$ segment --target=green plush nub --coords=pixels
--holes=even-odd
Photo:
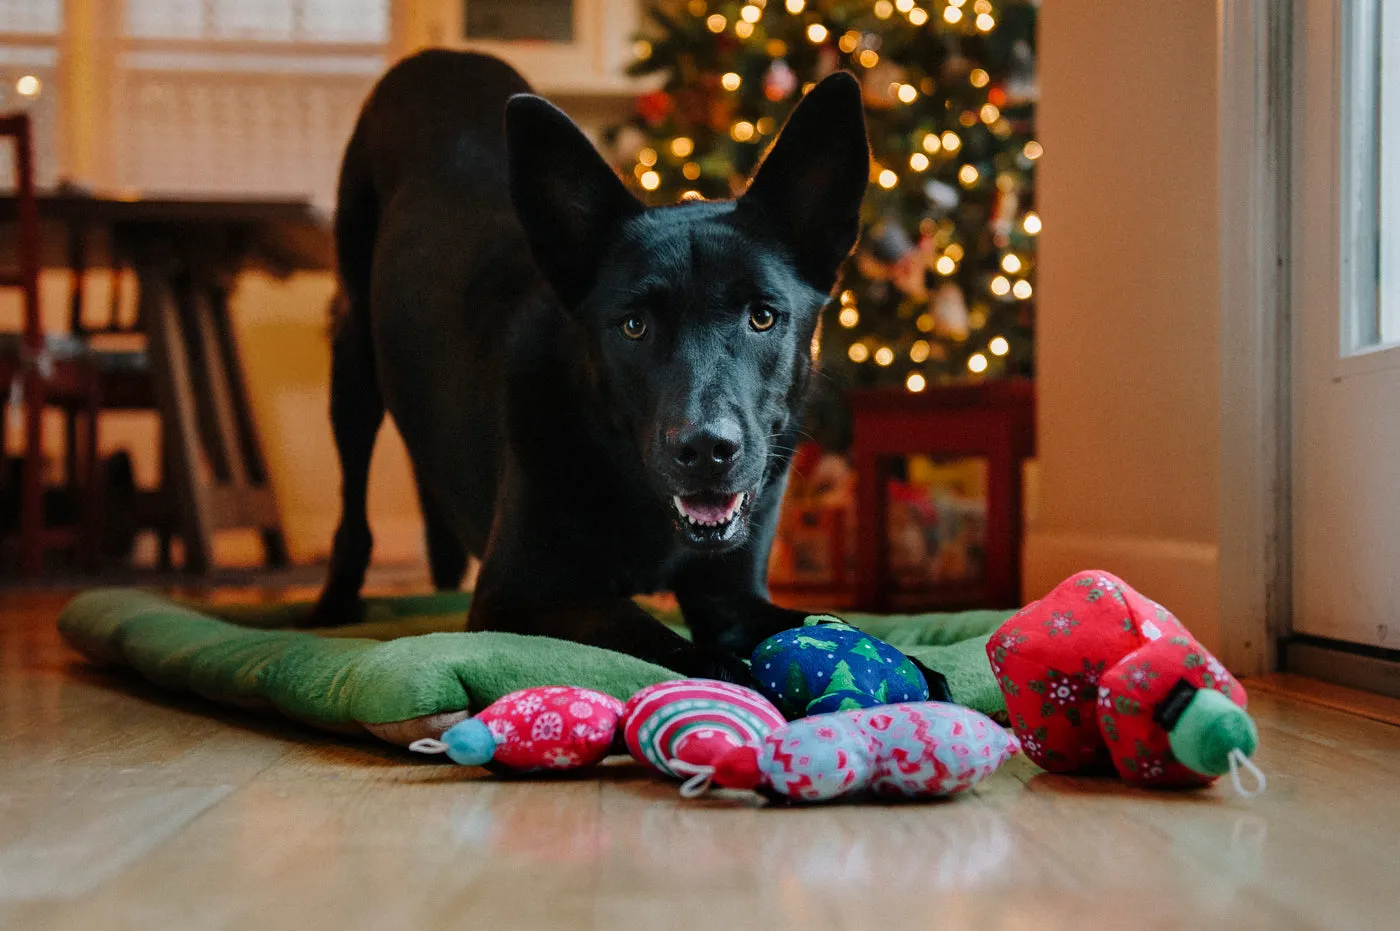
[[[1212,689],[1203,688],[1196,693],[1169,734],[1170,747],[1177,760],[1193,771],[1210,776],[1218,776],[1229,772],[1231,751],[1239,750],[1247,757],[1254,755],[1258,742],[1257,729],[1251,717],[1225,695]]]

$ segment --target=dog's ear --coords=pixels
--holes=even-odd
[[[869,179],[870,159],[859,81],[848,72],[836,72],[824,79],[801,100],[756,171],[740,203],[741,209],[754,210],[764,215],[786,242],[804,279],[822,291],[831,290],[841,263],[849,255],[859,235],[861,202]]]
[[[627,189],[575,123],[560,110],[536,95],[520,94],[509,99],[505,113],[510,192],[516,213],[525,231],[536,262],[567,306],[574,307],[586,296],[593,284],[608,233],[623,220],[641,210],[643,206]]]

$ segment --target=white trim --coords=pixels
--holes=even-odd
[[[1220,183],[1221,306],[1219,612],[1221,658],[1237,673],[1252,675],[1269,671],[1276,665],[1276,640],[1284,632],[1290,609],[1290,581],[1288,277],[1284,271],[1289,248],[1288,205],[1291,16],[1289,6],[1264,0],[1220,0],[1218,28]]]
[[[1333,376],[1335,380],[1339,381],[1371,373],[1400,368],[1400,343],[1388,343],[1363,347],[1349,353],[1339,352],[1335,361]],[[1385,239],[1394,239],[1399,237],[1385,237]]]
[[[345,75],[375,78],[385,70],[386,62],[384,54],[345,55],[335,46],[318,46],[315,52],[304,46],[301,53],[294,49],[263,53],[234,53],[215,46],[197,49],[128,51],[121,58],[122,66],[130,70],[151,71],[208,72],[235,74],[249,73],[283,75],[296,74]],[[328,50],[331,54],[316,54]]]
[[[1025,543],[1023,598],[1026,603],[1043,596],[1063,580],[1080,571],[1098,569],[1118,575],[1135,588],[1170,609],[1208,649],[1230,663],[1222,635],[1219,560],[1219,549],[1211,543],[1170,539],[1113,536],[1076,533],[1032,532],[1027,535]],[[1246,675],[1247,668],[1230,666],[1235,672]]]

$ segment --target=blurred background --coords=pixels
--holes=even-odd
[[[903,603],[1015,600],[1022,461],[1030,457],[1036,242],[1041,222],[1035,207],[1036,10],[1031,2],[743,2],[604,0],[409,2],[362,0],[11,0],[0,2],[0,109],[26,119],[38,229],[27,228],[23,196],[9,199],[11,261],[21,273],[28,239],[38,251],[37,321],[27,329],[25,288],[4,289],[8,395],[3,505],[7,574],[29,578],[162,570],[214,575],[231,568],[313,566],[325,558],[337,513],[337,468],[327,424],[328,317],[335,277],[326,235],[340,155],[364,95],[391,62],[423,45],[470,47],[501,54],[581,123],[640,196],[652,203],[734,195],[802,93],[824,74],[845,67],[862,77],[874,152],[864,240],[824,321],[826,374],[814,404],[773,566],[777,587],[835,604],[855,601],[861,536],[854,461],[901,431],[914,434],[909,450],[879,449],[880,591]],[[413,566],[422,561],[421,523],[404,452],[388,430],[375,459],[372,504],[379,564]],[[923,448],[916,437],[990,406],[1009,410],[1015,426],[985,425],[949,449]],[[4,145],[0,177],[16,191],[21,165]],[[1019,383],[1010,392],[958,390],[1009,377]],[[23,520],[38,487],[39,535]],[[892,409],[914,420],[898,429],[881,421]]]
[[[14,116],[0,127],[0,362],[6,457],[0,476],[0,577],[5,584],[89,584],[93,579],[317,584],[335,523],[338,474],[326,412],[334,269],[327,233],[339,157],[363,96],[391,62],[427,46],[474,48],[504,56],[581,124],[640,197],[655,203],[734,194],[806,86],[837,67],[862,82],[873,153],[863,238],[823,319],[823,373],[771,564],[776,597],[810,606],[894,609],[1018,604],[1088,565],[1117,572],[1166,602],[1237,669],[1267,668],[1296,594],[1331,637],[1383,647],[1388,626],[1351,621],[1324,581],[1353,571],[1329,553],[1387,551],[1400,525],[1372,449],[1395,441],[1380,408],[1394,315],[1382,211],[1397,172],[1381,141],[1400,124],[1400,87],[1377,38],[1400,21],[1372,0],[1321,5],[987,0],[0,0],[0,112]],[[379,571],[410,585],[424,584],[421,522],[405,455],[391,429],[374,458],[370,507]],[[1386,572],[1366,567],[1362,588],[1391,605]],[[1347,264],[1335,253],[1339,227],[1360,236]],[[27,174],[14,147],[27,132]],[[1338,526],[1371,541],[1357,550]]]

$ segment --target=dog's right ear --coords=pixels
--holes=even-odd
[[[756,210],[770,221],[789,246],[800,274],[820,291],[831,290],[840,267],[853,248],[859,235],[861,206],[869,178],[870,160],[860,82],[848,72],[837,71],[825,78],[801,99],[756,171],[746,192],[739,200],[740,210]]]
[[[574,122],[556,107],[535,95],[519,94],[507,101],[506,128],[510,191],[516,214],[527,235],[534,259],[566,305],[572,308],[582,301],[593,285],[608,235],[623,221],[644,208],[629,191]]]

